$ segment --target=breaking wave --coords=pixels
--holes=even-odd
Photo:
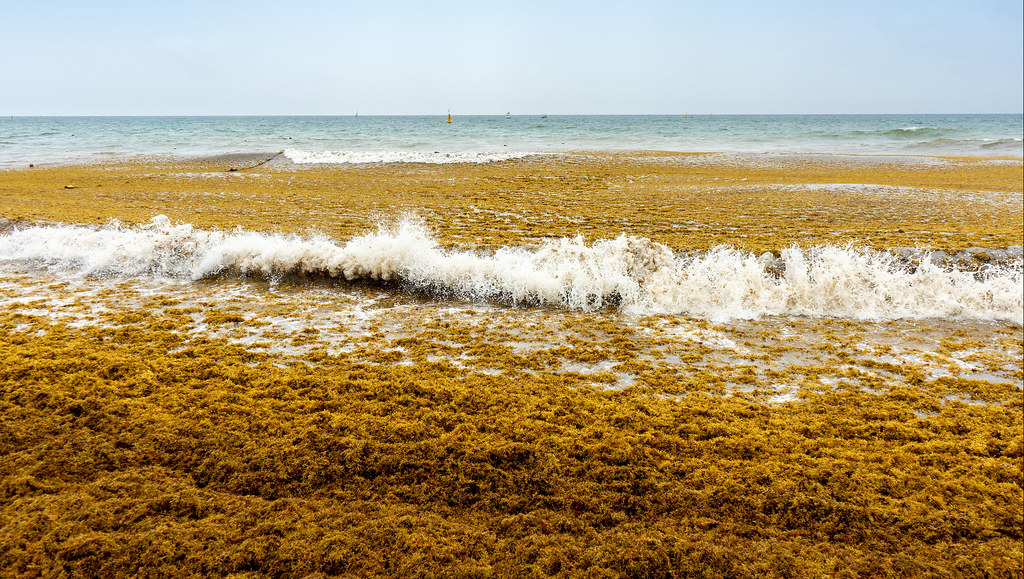
[[[0,260],[25,263],[81,275],[126,277],[151,276],[196,280],[224,274],[253,275],[275,278],[298,275],[350,280],[378,280],[394,287],[483,301],[589,310],[613,305],[630,314],[665,313],[704,317],[717,320],[777,315],[871,319],[954,317],[1007,321],[1021,324],[1024,319],[1021,252],[972,270],[947,263],[937,263],[924,253],[911,260],[904,253],[840,246],[783,249],[777,257],[767,253],[760,256],[723,246],[706,251],[681,253],[642,237],[626,235],[587,243],[580,237],[544,241],[538,248],[504,247],[492,252],[443,249],[422,222],[410,219],[340,243],[323,236],[303,237],[236,230],[231,232],[200,230],[159,216],[139,227],[38,226],[12,229],[0,236]]]

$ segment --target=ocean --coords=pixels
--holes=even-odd
[[[284,151],[293,161],[301,163],[446,162],[495,161],[529,154],[587,150],[653,150],[711,152],[745,152],[984,156],[1024,157],[1024,125],[1020,114],[936,115],[719,115],[561,116],[557,115],[455,116],[449,125],[444,116],[208,117],[13,117],[0,124],[0,167],[17,167],[32,164],[91,162],[143,155],[160,155],[180,157],[226,153]]]

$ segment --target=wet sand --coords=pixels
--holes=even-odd
[[[692,317],[509,306],[406,292],[400,286],[324,279],[216,277],[199,281],[77,276],[29,263],[0,266],[0,393],[4,419],[0,439],[0,566],[17,574],[245,574],[669,576],[674,575],[795,576],[1019,575],[1024,512],[1023,343],[1020,324],[966,319],[851,320],[838,318],[778,317],[720,322]],[[879,248],[927,246],[982,266],[1008,247],[1022,245],[1022,170],[1020,161],[875,157],[686,155],[653,153],[532,158],[490,165],[309,167],[260,158],[41,168],[0,173],[0,208],[7,230],[35,221],[142,224],[158,213],[197,227],[324,234],[343,240],[410,211],[425,219],[442,245],[493,248],[581,234],[592,240],[637,233],[681,251],[724,244],[759,253],[798,244],[853,243]]]

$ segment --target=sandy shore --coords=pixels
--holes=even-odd
[[[0,263],[0,570],[24,576],[180,574],[408,576],[1020,576],[1024,519],[1024,340],[1019,323],[954,318],[869,320],[789,316],[723,321],[675,315],[626,315],[612,307],[584,311],[475,302],[362,281],[216,276],[199,280],[77,275],[35,263]],[[847,242],[877,248],[929,246],[983,265],[1022,238],[1022,166],[1019,160],[641,153],[541,157],[484,165],[295,166],[281,158],[231,157],[188,162],[37,168],[0,172],[0,235],[36,222],[139,224],[159,214],[202,228],[325,234],[343,240],[411,212],[421,217],[447,247],[495,248],[581,234],[591,240],[638,234],[681,251],[725,244],[755,252]]]

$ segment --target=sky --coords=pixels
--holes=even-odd
[[[439,0],[365,2],[286,0],[140,2],[17,0],[5,4],[0,22],[0,115],[303,115],[396,114],[632,114],[1022,113],[1024,106],[1024,12],[1021,0],[918,0],[804,1],[724,0],[709,2],[634,0],[629,2],[533,0],[511,2]]]

